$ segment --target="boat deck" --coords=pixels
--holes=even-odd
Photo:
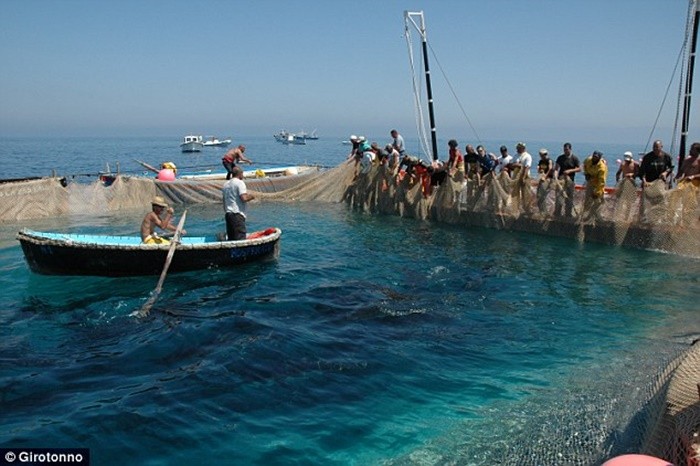
[[[143,245],[140,236],[127,236],[105,235],[83,234],[72,234],[45,232],[40,232],[25,230],[25,233],[33,236],[55,241],[69,241],[73,243],[106,246],[130,246]],[[213,235],[209,236],[184,236],[180,238],[183,245],[221,242]]]

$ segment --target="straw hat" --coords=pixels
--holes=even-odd
[[[155,196],[152,200],[151,204],[155,206],[159,206],[165,208],[169,207],[168,206],[168,205],[163,197],[159,196]]]

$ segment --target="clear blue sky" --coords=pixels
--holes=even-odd
[[[147,136],[183,135],[188,132],[234,136],[271,134],[281,129],[317,131],[322,135],[383,134],[395,126],[406,136],[416,136],[407,46],[404,37],[404,10],[425,11],[429,42],[437,57],[430,55],[438,132],[443,137],[469,137],[473,134],[448,86],[449,81],[481,139],[524,139],[612,142],[645,142],[654,124],[682,44],[688,7],[688,0],[559,0],[305,1],[2,0],[0,24],[0,136],[52,135]],[[670,137],[679,87],[674,81],[657,137]],[[692,111],[690,139],[700,139],[700,114]]]

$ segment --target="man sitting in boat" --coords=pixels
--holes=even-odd
[[[141,236],[143,244],[169,244],[170,241],[159,236],[155,231],[156,226],[163,230],[176,231],[177,227],[170,222],[174,214],[174,209],[170,207],[161,196],[155,196],[152,201],[152,211],[145,215],[141,227]],[[182,229],[181,233],[186,235],[186,231]],[[165,215],[161,219],[161,214],[165,211]]]
[[[247,148],[243,145],[239,145],[238,147],[231,149],[223,156],[222,160],[223,166],[227,169],[227,174],[226,179],[228,180],[234,177],[232,171],[238,162],[239,163],[244,162],[250,164],[254,163],[252,161],[245,157],[244,153]]]

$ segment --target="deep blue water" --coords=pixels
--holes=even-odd
[[[29,272],[14,236],[18,228],[136,233],[143,212],[124,212],[119,215],[43,219],[0,227],[0,445],[7,447],[89,447],[95,464],[471,464],[575,464],[565,459],[572,450],[592,464],[636,441],[628,424],[641,406],[659,368],[698,335],[697,300],[699,262],[692,259],[525,234],[454,226],[353,212],[341,204],[254,204],[250,208],[250,230],[276,225],[283,229],[281,256],[277,260],[238,268],[170,275],[150,317],[141,320],[130,315],[146,301],[158,278],[43,277]],[[36,169],[55,168],[62,174],[98,172],[107,162],[138,171],[133,157],[155,165],[169,159],[181,166],[210,164],[218,170],[218,149],[195,156],[180,154],[175,140],[47,140],[40,153],[36,141],[8,140],[0,148],[0,178],[36,175]],[[262,164],[318,163],[335,166],[349,150],[336,139],[289,147],[276,144],[271,137],[246,140],[250,157]],[[224,229],[220,205],[189,206],[186,228],[191,235]],[[48,162],[29,166],[39,153]]]

